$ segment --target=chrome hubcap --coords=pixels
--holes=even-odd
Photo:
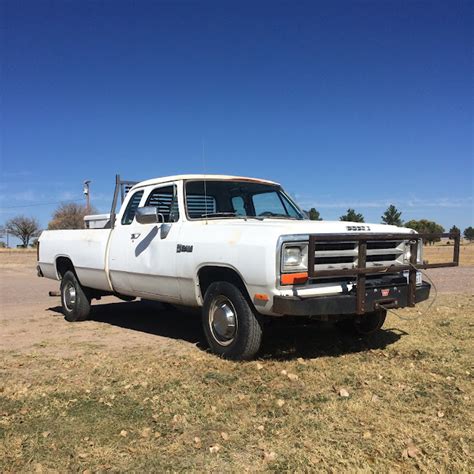
[[[75,287],[71,283],[67,283],[65,286],[63,294],[64,296],[64,303],[68,311],[72,311],[74,306],[76,302],[76,291]]]
[[[210,308],[209,315],[209,325],[215,340],[222,346],[227,346],[231,344],[235,337],[237,330],[237,318],[235,309],[231,301],[226,297],[222,295],[218,295],[214,300]]]

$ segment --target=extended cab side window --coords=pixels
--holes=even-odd
[[[140,191],[135,192],[129,201],[126,209],[124,213],[121,221],[122,225],[127,225],[131,224],[135,216],[136,211],[138,207],[144,191],[140,189]]]
[[[177,187],[173,185],[169,186],[166,186],[154,189],[150,194],[147,199],[145,206],[153,206],[157,207],[157,212],[163,214],[165,222],[176,222],[179,218],[179,211],[177,197]]]

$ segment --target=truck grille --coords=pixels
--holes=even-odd
[[[315,264],[314,271],[322,270],[341,269],[349,269],[358,267],[358,249],[357,242],[353,241],[341,242],[330,242],[318,241],[315,245]],[[367,241],[367,253],[366,266],[371,267],[397,265],[404,265],[403,257],[405,251],[406,241],[400,240],[394,240],[392,241]]]

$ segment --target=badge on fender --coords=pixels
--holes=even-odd
[[[191,253],[193,250],[193,245],[189,245],[177,244],[177,247],[176,252],[179,253],[186,252]]]

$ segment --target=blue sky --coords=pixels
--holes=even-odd
[[[91,178],[92,202],[101,211],[109,210],[115,173],[136,180],[172,174],[203,172],[202,147],[203,141],[207,172],[265,177],[280,182],[304,208],[316,207],[325,219],[337,219],[349,206],[364,214],[367,221],[378,222],[383,211],[391,202],[401,208],[403,219],[430,218],[448,227],[473,225],[473,2],[464,1],[437,2],[373,1],[298,2],[194,1],[4,1],[0,2],[1,34],[1,144],[0,223],[17,213],[36,216],[45,227],[56,204],[42,205],[69,199],[82,200],[82,180]]]

